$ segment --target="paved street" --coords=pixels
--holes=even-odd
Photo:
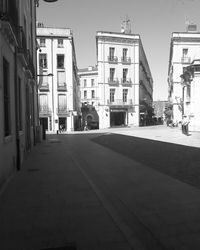
[[[80,249],[123,249],[200,249],[200,173],[199,169],[200,155],[200,133],[193,133],[189,136],[182,135],[179,128],[170,129],[164,126],[153,127],[110,129],[99,131],[76,132],[70,134],[48,135],[46,141],[36,146],[25,161],[22,171],[18,172],[8,185],[0,197],[0,243],[1,249],[27,250],[32,249]]]

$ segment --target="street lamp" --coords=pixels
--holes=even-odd
[[[42,74],[38,74],[37,76],[54,76],[52,75],[54,74],[50,73],[46,75]]]
[[[57,2],[57,0],[42,0],[45,2],[50,3]],[[35,0],[36,6],[37,7],[39,7],[39,0]]]

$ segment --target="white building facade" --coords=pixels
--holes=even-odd
[[[189,126],[189,130],[192,131],[200,131],[200,114],[199,110],[200,104],[200,59],[196,59],[186,68],[184,72],[181,76],[182,80],[182,86],[183,94],[182,98],[183,104],[183,115],[187,116],[188,117],[190,121]]]
[[[88,125],[91,122],[96,122],[98,125],[99,121],[99,117],[97,112],[99,100],[99,94],[98,75],[98,71],[97,66],[90,66],[87,68],[81,69],[80,68],[78,73],[80,82],[80,86],[81,104],[82,121],[82,125],[83,127],[86,121]]]
[[[188,32],[176,32],[172,33],[170,49],[169,65],[168,72],[168,98],[169,102],[173,105],[173,120],[178,122],[182,120],[182,115],[184,114],[183,105],[184,99],[183,101],[184,91],[181,76],[189,65],[196,59],[200,59],[200,34],[195,30],[191,31],[188,28]]]
[[[76,57],[73,36],[71,29],[65,28],[54,28],[44,27],[42,23],[38,23],[37,28],[37,39],[39,47],[37,58],[38,60],[38,71],[39,91],[38,95],[39,103],[39,114],[40,122],[47,131],[52,132],[56,132],[60,129],[67,131],[75,131],[79,126],[80,107],[79,92],[79,81],[77,71]]]
[[[97,54],[98,76],[98,106],[97,108],[99,116],[99,128],[106,128],[116,126],[138,126],[142,124],[143,120],[148,121],[148,113],[152,106],[153,81],[148,63],[145,54],[140,37],[139,35],[121,33],[100,31],[96,33]]]
[[[37,102],[36,64],[36,47],[35,24],[36,8],[35,1],[17,0],[10,1],[6,0],[2,0],[0,3],[0,188],[13,173],[16,169],[20,169],[26,153],[29,152],[37,140],[38,123]]]
[[[95,107],[98,106],[98,70],[96,66],[90,66],[87,68],[81,69],[80,68],[78,73],[80,80],[80,88],[81,100],[81,104],[87,104],[95,106]]]

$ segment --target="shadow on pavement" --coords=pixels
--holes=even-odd
[[[141,163],[162,173],[166,174],[183,182],[187,183],[196,187],[200,189],[200,149],[197,148],[180,145],[146,139],[131,136],[127,136],[114,134],[107,135],[101,135],[97,137],[92,139],[96,143],[109,148],[114,151],[132,159]]]

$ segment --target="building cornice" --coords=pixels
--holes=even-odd
[[[121,43],[125,44],[123,43],[130,44],[134,44],[139,42],[139,37],[138,39],[134,38],[116,37],[113,36],[113,37],[108,36],[110,37],[104,36],[97,36],[99,42],[108,43],[120,43],[121,45]]]
[[[182,42],[187,43],[187,42],[190,43],[200,43],[200,37],[173,37],[172,40],[173,42],[184,43]]]

